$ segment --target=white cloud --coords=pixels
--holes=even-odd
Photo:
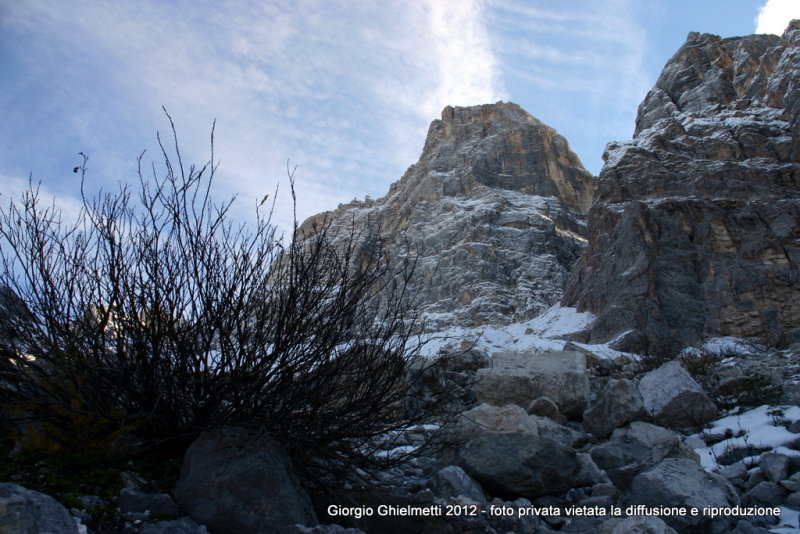
[[[778,35],[782,35],[789,23],[793,19],[800,19],[800,1],[796,0],[767,0],[765,4],[760,8],[759,13],[756,19],[756,26],[755,33],[760,34],[769,33]]]
[[[438,69],[439,81],[437,88],[424,102],[423,109],[427,114],[438,113],[445,105],[473,105],[494,102],[504,97],[504,91],[489,37],[484,22],[486,18],[485,7],[480,0],[466,0],[454,3],[429,0],[428,4],[430,29],[433,37],[433,52]]]
[[[34,0],[11,4],[5,26],[26,40],[26,72],[39,86],[50,109],[40,114],[51,126],[31,137],[31,143],[64,143],[64,132],[69,132],[70,154],[86,149],[95,165],[89,174],[102,184],[124,178],[121,162],[132,162],[141,149],[150,146],[150,156],[159,161],[153,133],[169,128],[159,108],[164,104],[175,120],[186,162],[203,163],[208,157],[208,137],[212,120],[217,118],[216,155],[222,162],[219,175],[226,194],[239,193],[245,207],[274,189],[277,180],[286,184],[285,160],[298,164],[298,213],[301,218],[365,194],[380,197],[418,156],[427,126],[447,104],[480,104],[505,97],[484,22],[485,7],[481,0],[387,3],[380,0],[365,0],[347,5],[311,0],[269,2],[222,0],[211,3],[140,2]],[[285,226],[291,221],[290,205],[280,203],[275,219]],[[41,109],[41,100],[30,103],[31,109]],[[18,125],[17,131],[29,130],[29,123]]]

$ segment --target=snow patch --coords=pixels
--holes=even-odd
[[[800,451],[791,449],[786,446],[796,440],[798,436],[787,429],[783,424],[800,420],[800,406],[773,406],[763,405],[740,414],[732,414],[715,421],[705,433],[715,435],[730,435],[732,436],[712,445],[695,449],[704,468],[709,471],[715,471],[722,467],[717,461],[723,455],[736,449],[744,449],[751,447],[762,449],[767,448],[786,455],[800,455]],[[759,452],[756,456],[744,458],[745,465],[758,463]]]

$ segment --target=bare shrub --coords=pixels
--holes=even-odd
[[[146,169],[140,156],[137,186],[92,196],[83,194],[83,209],[76,223],[66,223],[55,206],[43,206],[37,187],[32,185],[20,200],[0,209],[1,283],[15,305],[4,309],[0,371],[0,415],[17,435],[37,431],[54,447],[84,447],[91,442],[107,448],[182,450],[201,430],[225,424],[266,430],[287,448],[301,469],[342,474],[352,466],[371,467],[390,457],[372,454],[384,444],[379,438],[432,416],[438,402],[409,409],[415,375],[408,363],[422,346],[414,334],[418,321],[406,290],[414,269],[413,255],[399,265],[391,264],[380,238],[360,236],[353,227],[340,229],[323,220],[307,234],[296,223],[285,242],[271,222],[272,210],[256,209],[256,222],[250,226],[231,222],[233,199],[220,203],[213,200],[212,184],[217,170],[211,134],[211,161],[200,167],[183,165],[171,119],[174,146],[169,150],[159,137],[164,170]],[[78,169],[85,178],[87,157]],[[296,191],[290,174],[292,200]]]

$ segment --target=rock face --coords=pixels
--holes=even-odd
[[[675,350],[709,336],[750,336],[790,330],[800,324],[800,21],[794,21],[782,37],[762,35],[722,39],[713,35],[692,33],[667,66],[639,108],[633,142],[609,144],[588,222],[588,247],[569,281],[562,304],[597,314],[591,333],[592,343],[614,340],[618,348],[633,350]]]
[[[313,216],[300,226],[307,236],[329,220],[333,228],[348,232],[353,227],[366,247],[380,235],[392,257],[400,259],[407,247],[419,255],[413,288],[418,302],[434,327],[454,325],[471,326],[489,323],[504,323],[532,318],[560,299],[571,268],[585,247],[583,216],[591,203],[594,178],[587,172],[564,138],[513,103],[501,103],[471,107],[445,107],[441,119],[432,122],[420,160],[409,168],[400,181],[392,185],[388,194],[379,200],[354,201],[333,211]]]

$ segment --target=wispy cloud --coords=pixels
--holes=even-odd
[[[778,35],[782,34],[792,19],[800,19],[800,3],[796,0],[767,0],[760,9],[755,22],[756,25],[755,34],[770,33]]]
[[[568,8],[554,10],[551,3],[541,1],[521,3],[504,0],[495,0],[492,5],[492,35],[498,43],[498,53],[509,92],[519,96],[519,103],[535,116],[555,127],[575,146],[588,147],[593,159],[583,162],[597,173],[603,146],[612,139],[624,139],[631,135],[637,106],[653,81],[648,79],[644,68],[645,32],[636,19],[634,5],[630,0],[609,0],[570,3]]]
[[[153,133],[168,126],[159,108],[164,104],[175,120],[187,160],[202,162],[207,158],[211,122],[217,118],[216,155],[222,163],[220,176],[225,193],[239,193],[246,205],[284,181],[286,160],[298,165],[299,211],[301,218],[364,194],[380,197],[418,156],[427,124],[446,104],[473,104],[500,99],[505,95],[484,23],[484,4],[478,0],[459,2],[388,3],[372,0],[342,6],[318,0],[283,1],[141,2],[32,0],[8,5],[2,24],[7,36],[2,44],[13,48],[17,82],[2,80],[0,106],[15,113],[0,130],[14,156],[14,169],[0,168],[0,172],[27,173],[25,157],[36,152],[36,144],[58,147],[58,164],[37,169],[56,181],[52,188],[64,195],[75,189],[58,173],[71,167],[77,150],[91,152],[93,167],[89,176],[101,184],[131,177],[138,152],[147,146],[158,160]],[[287,226],[292,213],[288,205],[281,204],[275,219]],[[16,137],[37,123],[30,136]]]

